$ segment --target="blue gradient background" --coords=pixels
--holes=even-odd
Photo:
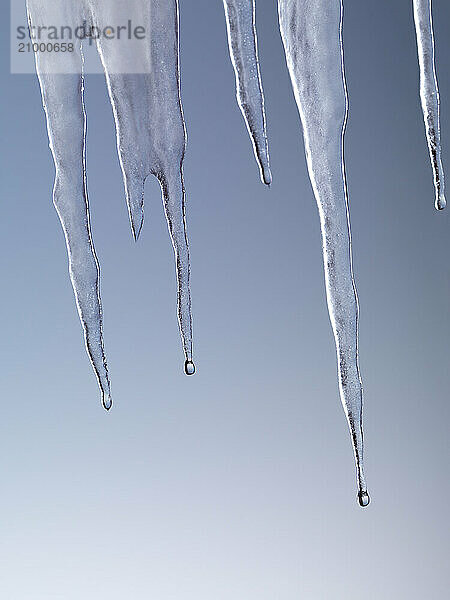
[[[258,26],[274,181],[269,191],[261,183],[234,95],[234,77],[227,52],[224,16],[220,0],[181,1],[183,100],[189,135],[186,170],[197,376],[186,379],[176,317],[174,262],[156,181],[147,182],[145,227],[138,246],[132,242],[116,149],[112,114],[102,76],[90,76],[87,82],[89,186],[94,239],[101,266],[106,345],[116,406],[105,414],[84,348],[68,275],[63,235],[51,201],[53,169],[36,77],[9,75],[9,19],[2,20],[1,129],[2,133],[0,251],[3,287],[2,306],[0,457],[0,596],[6,600],[157,598],[163,600],[419,599],[444,597],[448,589],[448,446],[450,373],[448,355],[450,320],[449,211],[438,214],[433,207],[432,181],[418,94],[418,67],[410,1],[345,2],[345,52],[351,106],[346,143],[356,279],[361,303],[361,365],[365,388],[366,468],[372,503],[366,511],[357,507],[352,449],[337,387],[334,343],[326,310],[318,216],[306,170],[300,127],[276,24],[276,2],[258,0]],[[445,164],[450,175],[450,4],[445,0],[434,0]]]

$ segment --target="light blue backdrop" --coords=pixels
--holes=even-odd
[[[418,92],[418,73],[411,2],[346,0],[345,33],[346,66],[351,105],[346,145],[357,285],[361,304],[361,367],[364,380],[367,478],[373,503],[364,511],[357,506],[352,451],[337,388],[334,344],[326,311],[318,217],[306,170],[299,122],[277,30],[275,1],[258,0],[258,26],[274,181],[270,191],[262,186],[234,94],[234,78],[227,52],[223,12],[220,0],[181,1],[183,101],[190,139],[185,166],[191,248],[196,377],[185,378],[176,318],[174,263],[157,184],[147,183],[145,228],[138,246],[132,242],[116,150],[112,115],[102,77],[90,76],[87,82],[89,186],[94,240],[101,264],[106,345],[116,406],[105,414],[83,345],[69,280],[63,235],[51,201],[53,174],[37,80],[32,76],[9,76],[9,27],[7,15],[2,21],[1,168],[0,271],[2,279],[1,315],[0,522],[0,596],[6,600],[121,600],[129,598],[168,600],[290,600],[431,599],[444,597],[448,589],[448,478],[450,291],[450,212],[436,213]],[[434,0],[445,162],[450,176],[450,6],[446,0]]]

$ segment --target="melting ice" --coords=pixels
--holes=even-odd
[[[440,124],[440,103],[438,85],[435,68],[435,54],[432,15],[432,0],[413,0],[413,8],[418,50],[420,73],[420,95],[432,168],[435,187],[435,205],[438,210],[444,209],[446,205],[444,175],[441,157]]]
[[[118,149],[133,235],[138,240],[144,217],[144,183],[149,174],[155,175],[161,184],[164,207],[175,254],[178,287],[178,315],[185,358],[185,371],[189,376],[195,373],[192,357],[192,332],[189,251],[186,233],[183,164],[186,142],[185,127],[180,96],[178,0],[134,0],[125,4],[119,0],[86,0],[77,4],[67,0],[56,3],[45,0],[27,0],[30,27],[36,29],[50,24],[75,29],[86,22],[88,31],[103,31],[106,24],[135,21],[149,33],[149,39],[140,44],[111,43],[105,36],[94,36],[103,66],[116,125]],[[99,288],[99,265],[96,257],[90,229],[86,173],[86,116],[84,104],[84,65],[83,48],[90,40],[76,42],[74,52],[60,53],[36,52],[36,65],[45,108],[50,144],[56,168],[54,202],[65,233],[69,258],[69,269],[89,356],[99,383],[105,408],[111,408],[110,385],[103,341],[101,304]],[[224,0],[230,52],[236,75],[237,97],[252,140],[262,179],[267,184],[271,183],[262,88],[258,62],[254,0]]]
[[[269,186],[272,181],[272,177],[270,169],[263,94],[258,57],[257,39],[255,21],[255,0],[223,0],[227,25],[228,37],[230,54],[236,77],[237,100],[247,125],[248,130],[253,143],[254,152],[260,168],[262,181]]]
[[[193,375],[189,251],[186,233],[183,164],[186,142],[185,127],[180,96],[178,0],[134,0],[125,4],[119,0],[86,0],[82,2],[39,0],[28,0],[28,16],[32,28],[50,23],[76,26],[84,22],[101,29],[102,24],[116,22],[120,16],[132,17],[151,33],[149,40],[138,47],[107,43],[104,37],[96,37],[96,44],[103,65],[116,125],[118,149],[133,235],[138,240],[144,217],[144,183],[149,174],[154,175],[160,182],[165,211],[175,255],[178,287],[178,315],[185,358],[185,374]],[[356,462],[359,502],[362,507],[369,504],[363,464],[362,391],[358,352],[358,302],[352,268],[352,250],[343,147],[348,110],[342,43],[343,0],[278,0],[279,22],[289,72],[302,124],[308,169],[320,216],[328,307],[336,344],[340,395],[350,429]],[[36,65],[46,114],[50,144],[56,168],[54,202],[65,233],[69,258],[69,269],[88,352],[101,389],[104,408],[111,408],[110,384],[103,343],[101,303],[99,289],[99,269],[90,229],[86,174],[86,116],[84,104],[83,42],[79,42],[72,53],[36,53]],[[271,183],[264,100],[258,57],[254,0],[224,0],[230,54],[236,77],[237,100],[245,120],[264,184]],[[436,192],[436,208],[445,208],[444,177],[441,159],[438,88],[435,68],[431,0],[413,0],[419,59],[421,99]]]
[[[279,23],[295,97],[302,122],[308,170],[319,211],[322,234],[327,300],[337,351],[340,395],[349,424],[356,460],[359,502],[363,507],[369,504],[363,464],[362,396],[362,387],[358,361],[358,302],[352,269],[351,242],[343,149],[343,142],[348,110],[347,95],[343,64],[342,33],[342,2],[335,0],[279,0]]]
[[[144,183],[149,174],[156,176],[161,186],[164,207],[175,254],[178,289],[178,315],[185,357],[185,372],[191,376],[195,370],[192,355],[192,336],[189,253],[185,219],[185,192],[182,168],[185,150],[186,138],[180,95],[179,71],[178,0],[135,0],[124,4],[121,0],[73,2],[69,0],[55,3],[48,0],[28,0],[27,4],[30,27],[43,27],[51,23],[75,28],[85,22],[102,30],[104,25],[120,22],[121,15],[126,15],[125,23],[131,16],[151,34],[148,43],[141,43],[137,56],[134,46],[108,42],[100,36],[96,41],[105,72],[116,124],[118,146],[133,234],[137,240],[142,227]],[[104,349],[102,327],[102,311],[99,288],[99,267],[91,236],[86,176],[86,115],[84,105],[83,42],[77,41],[73,52],[36,52],[36,64],[45,110],[51,149],[56,169],[53,198],[66,238],[69,261],[69,269],[87,348],[102,394],[103,405],[108,410],[112,404],[107,364]]]

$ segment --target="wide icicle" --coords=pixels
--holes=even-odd
[[[337,350],[340,395],[349,424],[356,460],[359,504],[366,507],[369,503],[363,467],[362,391],[358,360],[358,303],[352,268],[351,241],[343,149],[343,143],[348,111],[347,95],[343,65],[342,26],[343,7],[341,0],[279,0],[279,22],[288,66],[303,127],[306,155],[310,178],[319,210],[323,242],[323,250],[328,307]]]
[[[180,93],[179,50],[179,17],[178,0],[136,0],[131,4],[126,5],[127,18],[144,26],[150,39],[142,40],[138,55],[135,46],[125,47],[120,44],[112,44],[102,37],[96,41],[104,69],[116,124],[118,149],[125,184],[127,200],[133,233],[136,240],[139,236],[143,221],[144,195],[144,183],[149,174],[156,176],[161,186],[163,203],[175,254],[178,289],[178,316],[185,357],[184,369],[187,375],[194,375],[195,369],[192,357],[192,331],[189,252],[185,219],[185,192],[183,176],[183,165],[186,143],[186,135]],[[116,0],[107,3],[102,0],[90,0],[92,23],[102,29],[102,24],[117,22],[117,14],[122,4],[121,0]]]
[[[435,200],[435,209],[442,210],[446,207],[444,176],[441,155],[440,126],[440,101],[435,66],[435,54],[432,12],[432,0],[413,0],[413,9],[417,40],[420,74],[420,95],[432,168],[436,195]]]
[[[85,146],[86,118],[84,103],[83,49],[95,39],[104,67],[116,123],[119,155],[125,182],[127,199],[134,237],[138,238],[143,220],[143,200],[145,179],[150,173],[158,177],[162,190],[163,202],[175,255],[178,286],[178,315],[185,357],[185,374],[192,375],[195,371],[192,355],[192,337],[189,254],[185,222],[185,195],[182,166],[185,152],[186,136],[180,96],[178,0],[138,0],[124,5],[123,0],[87,0],[83,2],[39,0],[27,0],[28,14],[31,28],[46,30],[65,27],[75,31],[84,25],[90,39],[76,40],[68,52],[36,52],[36,63],[47,119],[50,144],[56,167],[54,202],[63,226],[68,248],[70,274],[84,331],[87,349],[102,392],[103,404],[107,410],[112,406],[108,373],[103,344],[101,304],[99,290],[99,267],[92,242],[87,195]],[[125,23],[139,24],[139,38],[126,43],[126,39],[110,41],[111,23]],[[95,34],[102,31],[107,33],[102,37]]]
[[[85,142],[86,132],[86,117],[84,105],[84,85],[81,48],[78,41],[73,52],[58,53],[36,52],[36,67],[42,94],[51,149],[56,169],[53,200],[65,234],[69,261],[69,271],[84,332],[86,347],[101,390],[103,406],[109,411],[112,404],[108,372],[103,343],[102,324],[102,311],[99,290],[99,267],[91,237],[86,178]],[[45,2],[41,0],[28,0],[28,15],[30,26],[64,23],[70,25],[82,22],[75,5]]]
[[[223,0],[224,4],[227,25],[229,50],[236,77],[236,83],[237,101],[243,115],[253,144],[255,156],[260,168],[262,182],[270,186],[272,178],[269,162],[269,157],[263,92],[259,66],[255,16],[255,0]]]

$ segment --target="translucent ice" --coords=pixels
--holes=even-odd
[[[432,0],[413,0],[413,8],[418,50],[420,71],[420,94],[425,124],[428,145],[433,172],[436,196],[435,205],[438,210],[444,209],[446,205],[443,167],[441,157],[440,126],[440,103],[437,78],[435,68],[435,55],[432,13]]]
[[[178,314],[185,356],[185,372],[193,375],[191,307],[189,283],[189,254],[185,223],[185,195],[182,167],[185,149],[185,129],[180,98],[178,46],[178,0],[135,0],[127,5],[127,17],[132,13],[151,37],[140,45],[138,55],[135,47],[105,42],[105,38],[97,37],[98,48],[103,63],[117,128],[118,149],[125,182],[126,194],[134,237],[138,238],[143,223],[143,196],[145,179],[151,172],[160,182],[165,211],[175,254],[178,285]],[[91,237],[87,191],[85,150],[86,116],[84,105],[83,47],[89,42],[74,40],[73,52],[36,52],[36,64],[45,110],[51,149],[56,169],[53,199],[65,233],[69,258],[69,269],[85,337],[87,350],[99,383],[105,408],[111,408],[110,386],[102,336],[102,313],[99,289],[99,267]],[[103,25],[119,22],[124,9],[122,0],[74,2],[67,0],[54,3],[47,0],[27,0],[30,28],[46,27],[50,24],[74,28],[84,23],[102,30]]]
[[[237,100],[247,126],[253,145],[256,158],[260,167],[262,181],[269,186],[272,179],[269,163],[268,144],[266,132],[266,124],[263,92],[260,74],[255,19],[255,0],[223,0],[226,18],[230,54],[236,77]]]
[[[84,82],[82,74],[82,55],[79,43],[74,45],[73,52],[58,53],[36,52],[36,64],[47,121],[48,133],[56,170],[53,198],[65,235],[69,261],[69,271],[84,332],[86,347],[101,389],[103,405],[108,410],[111,406],[110,384],[103,345],[102,324],[102,311],[99,290],[99,267],[91,236],[87,190],[85,149],[86,115],[84,105]],[[31,27],[65,20],[70,24],[76,22],[78,15],[75,6],[70,8],[64,3],[56,6],[37,0],[28,0],[28,14]]]
[[[104,38],[98,38],[97,44],[105,72],[116,124],[118,149],[125,184],[127,200],[133,233],[136,240],[141,230],[143,219],[144,182],[149,174],[156,176],[161,186],[164,207],[175,255],[178,287],[178,316],[185,357],[185,372],[189,375],[196,371],[192,361],[192,334],[189,251],[185,224],[185,191],[183,175],[183,165],[186,143],[186,135],[181,102],[179,68],[179,25],[178,0],[135,0],[140,20],[151,38],[143,45],[139,58],[142,72],[130,73],[121,66],[136,64],[135,48],[131,47],[129,56],[119,44],[111,44]],[[106,3],[102,0],[90,0],[92,23],[112,22],[122,0]]]
[[[358,359],[358,303],[352,268],[351,243],[343,149],[343,142],[348,110],[347,96],[343,65],[342,32],[342,14],[343,8],[341,0],[279,0],[279,22],[292,84],[302,123],[308,169],[320,216],[328,307],[337,350],[340,395],[349,424],[356,460],[359,504],[366,507],[369,502],[363,468],[362,390]]]

